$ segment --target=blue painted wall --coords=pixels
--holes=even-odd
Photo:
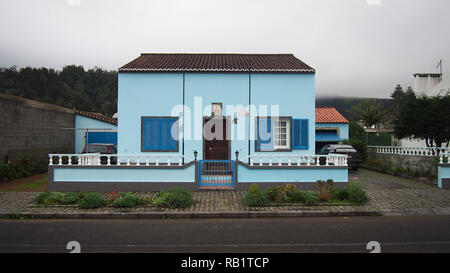
[[[315,182],[318,180],[322,180],[333,179],[336,183],[343,182],[348,182],[348,169],[248,169],[240,164],[238,167],[238,183],[251,183],[256,182],[260,183],[269,182]]]
[[[255,152],[255,146],[253,141],[251,145],[251,154],[264,155],[311,155],[315,154],[315,75],[311,74],[253,74],[251,84],[251,103],[257,105],[279,105],[279,116],[291,116],[295,119],[309,119],[309,146],[308,150],[297,150],[290,152]],[[253,121],[256,117],[251,117]]]
[[[448,165],[444,165],[438,166],[438,187],[441,188],[442,188],[442,179],[445,178],[450,178],[450,164],[446,164]]]
[[[174,106],[178,104],[182,104],[182,98],[183,78],[182,74],[172,73],[119,73],[118,80],[118,154],[146,154],[153,155],[159,153],[145,152],[141,152],[141,116],[171,116],[171,111]],[[164,153],[166,155],[176,155],[181,154],[182,144],[180,141],[180,152]]]
[[[117,130],[117,126],[113,125],[109,123],[103,122],[97,120],[82,116],[78,115],[75,115],[75,127],[80,129],[81,128],[99,129],[100,128],[108,129]],[[85,131],[83,130],[76,130],[75,133],[75,153],[81,153],[84,147],[84,135]],[[110,130],[107,131],[110,132]]]
[[[185,93],[185,105],[191,110],[185,114],[192,117],[191,124],[186,124],[185,130],[186,136],[184,148],[185,155],[192,158],[194,149],[198,151],[199,159],[202,159],[202,124],[204,115],[209,116],[212,111],[208,110],[204,113],[195,111],[194,105],[201,102],[201,111],[213,102],[223,103],[223,114],[234,118],[236,110],[227,113],[226,105],[248,107],[249,99],[249,89],[251,85],[251,103],[257,106],[262,105],[268,105],[267,114],[271,116],[270,105],[279,105],[279,115],[284,116],[289,116],[300,119],[309,119],[309,149],[290,152],[255,152],[255,142],[250,142],[250,154],[277,155],[299,155],[314,154],[315,132],[315,82],[313,74],[269,74],[221,73],[186,73],[183,78],[183,73],[119,73],[118,110],[119,117],[118,140],[118,152],[125,154],[159,154],[155,153],[141,152],[141,116],[180,116],[180,122],[179,153],[163,153],[174,155],[181,154],[183,148],[182,137],[183,129],[181,108],[172,113],[173,106],[183,104],[183,82]],[[248,139],[253,136],[255,129],[255,114],[252,110],[250,116],[238,116],[237,124],[231,123],[231,131],[235,136],[231,142],[231,158],[234,159],[234,152],[238,150],[242,158],[248,155],[249,147]],[[243,128],[245,132],[237,136],[238,128]]]
[[[57,182],[130,182],[195,182],[195,165],[191,165],[185,169],[159,169],[137,168],[91,168],[54,168],[54,181]]]
[[[348,139],[349,139],[349,124],[331,123],[317,123],[316,126],[317,129],[326,127],[327,128],[336,128],[338,129],[338,133],[341,139],[342,138],[343,140]]]
[[[202,134],[202,122],[203,116],[211,116],[211,110],[204,108],[209,106],[214,102],[218,102],[223,103],[223,116],[229,116],[233,120],[235,111],[227,112],[227,105],[231,105],[236,106],[241,105],[244,107],[248,106],[249,74],[244,74],[192,73],[185,76],[185,88],[186,104],[192,111],[191,116],[195,117],[190,127],[193,140],[185,140],[185,151],[186,155],[192,155],[193,151],[197,149],[200,159],[203,158],[203,147],[201,138]],[[234,159],[234,153],[237,149],[242,156],[248,154],[248,117],[238,117],[237,124],[231,123],[230,128],[231,132],[234,136],[231,141],[231,159]],[[195,105],[195,98],[199,102],[201,97],[201,108],[205,113],[194,113]],[[245,130],[241,140],[237,139],[237,133],[239,127]]]

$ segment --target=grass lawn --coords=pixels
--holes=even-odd
[[[47,190],[47,182],[48,178],[47,173],[40,174],[29,177],[13,180],[5,182],[0,182],[0,192],[16,191],[25,192],[39,192]]]

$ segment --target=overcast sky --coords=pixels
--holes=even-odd
[[[138,56],[141,52],[252,53],[291,53],[317,70],[317,95],[330,95],[372,97],[388,97],[397,83],[407,86],[413,84],[412,74],[416,72],[439,72],[436,68],[439,58],[444,60],[444,74],[450,74],[450,0],[221,0],[0,0],[0,67],[14,66],[51,67],[59,69],[66,64],[82,65],[86,68],[97,66],[107,69],[116,69]]]

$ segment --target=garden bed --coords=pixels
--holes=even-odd
[[[326,181],[318,180],[316,183],[315,187],[317,191],[297,191],[295,185],[287,184],[284,186],[279,186],[265,190],[259,190],[259,185],[256,183],[251,186],[243,199],[244,205],[248,207],[259,207],[282,206],[349,206],[360,205],[368,202],[369,198],[366,192],[357,185],[352,184],[343,189],[335,188],[333,185],[333,180],[330,179]]]
[[[33,204],[28,207],[35,207],[39,208],[43,207],[91,209],[104,207],[117,208],[137,208],[141,207],[176,208],[186,208],[195,203],[190,193],[186,190],[182,188],[173,188],[147,196],[139,196],[134,193],[124,193],[114,192],[101,194],[96,192],[89,193],[77,192],[42,192],[34,198]]]

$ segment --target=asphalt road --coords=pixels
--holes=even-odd
[[[80,242],[82,252],[184,252],[201,253],[205,252],[234,253],[256,252],[261,253],[314,252],[369,252],[366,248],[368,241],[378,241],[381,246],[381,252],[450,252],[450,216],[387,216],[383,217],[359,217],[341,218],[335,217],[313,218],[274,218],[252,219],[159,219],[137,220],[0,220],[0,252],[69,252],[65,247],[70,240]]]

